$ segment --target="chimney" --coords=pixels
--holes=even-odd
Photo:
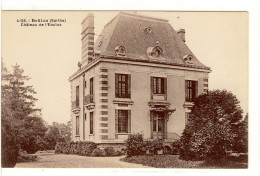
[[[86,17],[82,22],[82,34],[81,32],[82,38],[82,61],[80,61],[85,63],[87,60],[87,64],[88,63],[92,62],[94,49],[94,15],[93,13],[89,13]]]
[[[177,32],[177,33],[179,36],[183,41],[184,43],[185,41],[185,29],[179,29]]]

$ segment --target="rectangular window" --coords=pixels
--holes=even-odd
[[[79,120],[79,116],[76,116],[76,134],[78,137],[79,133],[79,123],[80,125]]]
[[[186,101],[189,102],[193,102],[196,97],[197,97],[198,91],[198,82],[196,81],[186,80],[185,83],[185,87]]]
[[[189,120],[189,117],[190,113],[189,112],[185,112],[185,125],[187,125]]]
[[[85,79],[84,84],[84,88],[88,87],[87,86],[87,83]]]
[[[93,134],[93,112],[90,112],[90,134]]]
[[[93,134],[93,112],[90,112],[90,134]]]
[[[79,107],[79,86],[76,86],[76,107]]]
[[[90,80],[90,94],[93,94],[94,92],[93,86],[94,82],[93,78],[94,80],[93,76]]]
[[[153,94],[165,94],[166,92],[166,83],[167,79],[165,78],[157,77],[153,77],[152,79],[153,83],[153,87],[152,85],[153,90]]]
[[[90,84],[89,82],[90,86],[90,92],[89,101],[90,103],[94,103],[94,80],[93,76],[90,80]]]
[[[118,98],[130,98],[131,96],[131,92],[130,94],[131,88],[131,79],[130,75],[124,74],[116,74],[115,77],[115,96]]]
[[[128,133],[128,110],[118,110],[118,133]]]

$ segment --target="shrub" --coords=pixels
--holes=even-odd
[[[92,152],[97,148],[97,145],[93,142],[86,142],[82,145],[81,146],[81,150],[80,155],[87,156],[91,156]]]
[[[91,156],[99,157],[103,157],[107,155],[106,154],[104,150],[97,148],[95,148],[92,153]]]
[[[152,141],[148,140],[146,141],[144,141],[145,150],[154,151],[155,150],[154,145],[154,143]]]
[[[114,156],[120,156],[125,155],[125,151],[124,150],[118,151],[120,150],[116,151]]]
[[[178,155],[179,154],[180,144],[180,140],[177,140],[173,142],[172,145],[172,154],[174,155]]]
[[[86,156],[91,156],[93,150],[97,148],[97,146],[94,142],[82,141],[79,141],[75,142],[68,142],[70,143],[62,142],[58,142],[55,147],[55,153],[60,154],[58,153],[70,154],[74,154]]]
[[[145,143],[143,139],[143,135],[139,133],[135,134],[131,134],[125,142],[126,148],[126,153],[128,157],[138,155],[143,155],[145,152],[146,148]]]
[[[236,125],[242,120],[242,110],[240,106],[237,98],[232,93],[225,90],[222,91],[218,90],[213,91],[209,91],[208,94],[203,94],[197,97],[194,101],[194,105],[190,114],[190,118],[188,120],[188,124],[185,128],[181,138],[180,149],[180,158],[186,160],[218,160],[225,157],[228,151],[232,151],[235,143],[235,137],[241,138],[241,135],[237,135],[242,131],[238,129]]]
[[[37,156],[35,155],[31,155],[26,153],[28,152],[21,150],[20,149],[19,154],[17,160],[17,162],[29,162],[36,161],[37,160]]]
[[[112,147],[107,147],[104,149],[106,156],[115,156],[116,154],[116,152],[114,148]]]
[[[152,143],[153,146],[155,151],[162,150],[163,150],[163,141],[160,139],[155,139],[157,140],[153,140]]]

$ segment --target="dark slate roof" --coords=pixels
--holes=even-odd
[[[145,60],[149,61],[147,54],[147,49],[150,47],[155,47],[158,40],[160,46],[163,51],[165,62],[171,64],[175,64],[185,66],[189,66],[183,59],[184,56],[189,54],[193,57],[192,59],[193,67],[197,67],[206,69],[210,69],[210,68],[201,63],[182,40],[167,20],[149,17],[140,15],[121,12],[106,25],[103,30],[101,34],[98,38],[95,43],[95,51],[99,52],[102,56],[116,56],[115,49],[118,46],[123,45],[126,50],[126,55],[127,59],[140,60]],[[152,29],[151,33],[146,33],[144,29],[148,27]]]

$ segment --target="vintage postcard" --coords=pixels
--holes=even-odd
[[[2,163],[2,167],[29,168],[142,168],[146,170],[157,168],[180,169],[194,168],[199,169],[248,169],[248,110],[249,14],[245,12],[190,12],[158,11],[2,11]]]

